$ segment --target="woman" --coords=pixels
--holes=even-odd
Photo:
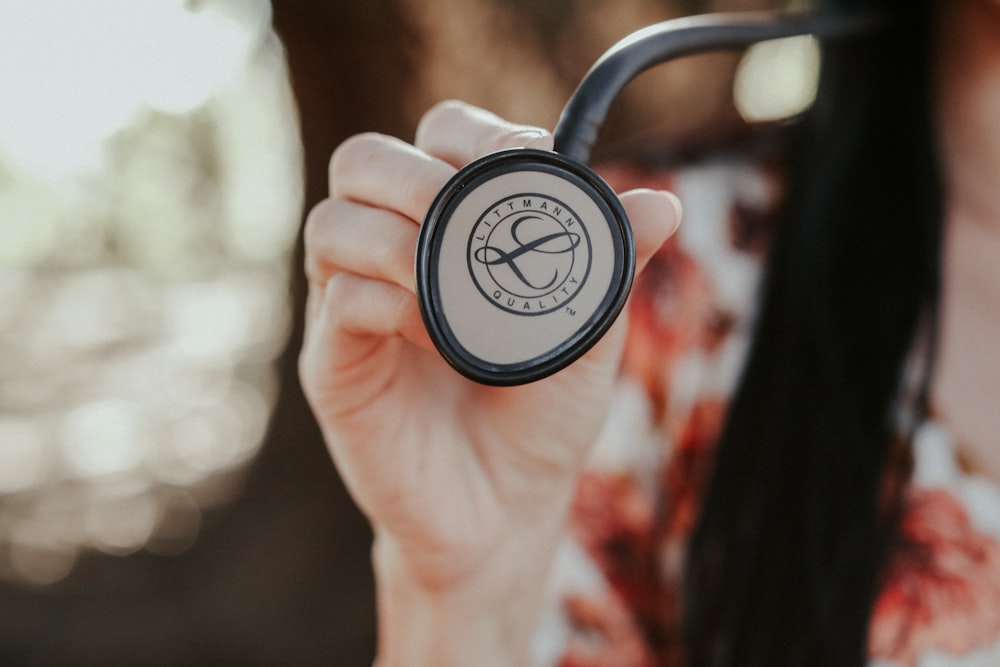
[[[995,185],[1000,163],[1000,1],[950,0],[932,8],[929,2],[840,3],[850,10],[877,6],[891,15],[891,27],[880,35],[827,50],[819,98],[788,143],[788,192],[769,252],[748,355],[718,433],[691,415],[662,470],[656,519],[636,522],[656,562],[640,564],[631,591],[618,587],[608,604],[631,606],[629,622],[587,622],[580,596],[565,600],[570,629],[563,664],[644,664],[682,660],[695,665],[857,665],[871,659],[906,665],[933,659],[979,659],[1000,640],[1000,548],[983,528],[1000,510],[991,500],[972,513],[972,481],[1000,480],[1000,451],[992,447],[1000,358],[989,344],[1000,336],[1000,316],[990,302],[1000,283],[1000,189]],[[640,277],[633,297],[631,333],[622,319],[585,358],[554,377],[515,389],[474,385],[455,374],[435,353],[423,328],[413,293],[412,257],[419,222],[437,191],[458,167],[489,151],[516,146],[551,147],[551,136],[452,102],[427,113],[413,145],[367,134],[342,144],[330,163],[330,198],[313,210],[305,231],[311,306],[301,368],[304,385],[339,470],[375,530],[374,561],[379,593],[380,665],[527,664],[545,615],[564,533],[588,520],[587,497],[609,497],[584,469],[613,403],[627,335],[626,370],[637,367],[655,409],[672,375],[649,369],[650,331],[649,288],[669,257],[681,207],[669,193],[639,187],[621,194],[635,231]],[[959,471],[929,488],[918,451],[913,474],[912,435],[946,430],[954,435],[963,461],[981,474],[976,480]],[[608,168],[614,185],[642,183],[633,170]],[[589,545],[591,556],[623,546],[613,541]],[[600,647],[580,646],[582,627]]]

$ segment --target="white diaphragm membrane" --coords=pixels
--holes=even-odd
[[[605,332],[622,308],[634,275],[634,251],[630,226],[616,196],[604,182],[587,167],[554,153],[518,148],[488,156],[464,168],[439,194],[422,226],[416,260],[416,281],[421,310],[430,335],[439,351],[461,373],[479,382],[504,385],[530,382],[560,370],[584,353]]]

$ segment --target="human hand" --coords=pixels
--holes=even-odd
[[[609,403],[624,339],[624,317],[582,359],[555,375],[518,388],[477,385],[458,374],[437,354],[424,328],[414,292],[414,252],[419,225],[434,196],[460,167],[488,152],[515,147],[552,148],[549,133],[506,122],[481,110],[453,102],[436,106],[422,119],[414,145],[372,133],[349,139],[337,149],[330,164],[330,197],[311,211],[306,228],[306,269],[310,284],[306,336],[300,360],[301,381],[334,460],[349,490],[374,527],[380,588],[407,590],[409,597],[462,599],[460,606],[488,605],[521,589],[524,614],[511,609],[512,623],[527,623],[583,462],[601,427]],[[637,271],[677,227],[679,210],[675,197],[660,192],[636,191],[620,195],[636,236]],[[523,638],[530,628],[496,630]],[[387,629],[392,620],[383,618],[383,656]]]

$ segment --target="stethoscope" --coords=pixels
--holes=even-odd
[[[684,56],[711,51],[745,48],[757,42],[808,34],[824,39],[838,39],[866,34],[884,23],[870,16],[782,15],[756,13],[707,15],[675,19],[644,28],[620,40],[593,65],[567,103],[554,131],[554,152],[518,148],[488,155],[462,168],[437,195],[420,229],[415,262],[417,296],[424,323],[438,351],[458,372],[479,383],[494,385],[524,384],[551,375],[577,360],[604,335],[624,307],[635,273],[635,252],[631,226],[616,194],[586,164],[612,102],[632,79],[651,67]]]

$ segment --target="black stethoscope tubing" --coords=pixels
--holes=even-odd
[[[627,36],[610,48],[589,70],[565,106],[554,131],[556,152],[584,163],[589,161],[592,148],[613,102],[630,81],[649,68],[682,57],[707,52],[744,49],[758,42],[803,35],[812,35],[820,39],[837,39],[862,35],[882,26],[885,21],[874,15],[777,14],[772,12],[747,12],[710,14],[678,18],[651,25]]]

